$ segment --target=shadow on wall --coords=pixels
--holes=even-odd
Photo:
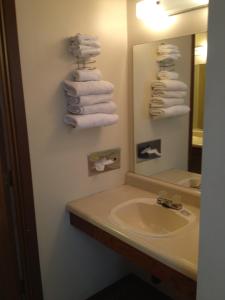
[[[85,299],[112,283],[113,279],[117,280],[124,275],[128,273],[124,263],[122,264],[122,258],[109,249],[101,245],[70,225],[68,214],[64,213],[58,228],[57,235],[54,236],[52,241],[48,240],[49,245],[51,245],[47,254],[46,251],[47,247],[39,250],[43,256],[43,268],[42,273],[44,274],[43,283],[45,294],[45,299],[63,300],[61,299],[74,300]],[[103,274],[111,274],[111,280],[106,276]],[[67,282],[67,285],[62,285],[61,282]],[[98,270],[98,276],[96,276],[96,270]],[[77,294],[79,290],[81,294]],[[99,277],[99,272],[102,273]]]

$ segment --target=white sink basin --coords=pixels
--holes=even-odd
[[[152,237],[156,238],[163,237],[167,237],[175,234],[182,230],[192,223],[195,219],[195,216],[188,210],[185,207],[179,211],[178,211],[163,207],[157,203],[156,199],[152,198],[140,198],[136,199],[130,200],[115,207],[111,210],[110,214],[110,218],[111,222],[130,232],[147,237]]]

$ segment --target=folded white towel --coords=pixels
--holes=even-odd
[[[154,89],[166,91],[186,91],[187,89],[187,85],[183,82],[175,80],[157,80],[152,83],[152,88]]]
[[[166,59],[162,61],[158,61],[159,66],[163,68],[165,68],[169,71],[173,71],[174,69],[175,64],[175,60],[173,59],[167,58],[169,59]]]
[[[179,78],[179,74],[177,72],[167,71],[160,71],[158,74],[158,78],[161,80],[165,80],[169,79],[170,80],[177,80]]]
[[[75,96],[73,97],[80,96],[91,95],[108,94],[112,93],[114,89],[114,87],[112,83],[105,81],[96,81],[80,82],[76,82],[65,80],[64,83],[64,90],[68,92],[70,96]]]
[[[185,101],[181,98],[169,98],[157,97],[153,97],[151,100],[151,105],[150,103],[151,108],[157,108],[166,107],[170,107],[178,105],[183,105]]]
[[[79,45],[89,46],[90,47],[97,48],[101,48],[101,43],[99,41],[87,40],[81,40],[83,41],[79,42]],[[78,44],[77,42],[76,44]]]
[[[97,48],[90,46],[79,44],[71,44],[69,47],[70,50],[73,51],[79,51],[81,52],[85,50],[94,50],[92,49],[97,50],[100,48]]]
[[[117,114],[98,114],[82,115],[77,115],[67,114],[66,116],[65,114],[64,120],[65,124],[70,125],[77,128],[91,128],[105,126],[109,126],[114,124],[117,123],[119,118]]]
[[[71,37],[69,40],[69,45],[72,46],[77,46],[81,45],[88,46],[96,48],[100,48],[101,46],[100,42],[99,42],[96,37],[96,40],[92,39],[80,39],[75,36],[76,37]]]
[[[161,55],[173,54],[177,54],[180,55],[180,51],[177,49],[158,49],[158,54]]]
[[[155,89],[154,87],[152,94],[153,97],[157,97],[170,98],[184,98],[187,94],[187,92],[185,91],[166,91],[158,89]]]
[[[86,81],[100,81],[102,79],[102,75],[100,70],[96,69],[92,70],[83,69],[81,70],[75,70],[73,74],[74,80],[77,81],[81,82]]]
[[[97,36],[90,35],[86,34],[80,34],[80,33],[70,38],[70,41],[82,42],[83,41],[96,41],[98,40]]]
[[[159,62],[167,62],[171,60],[177,60],[182,56],[178,53],[171,53],[169,54],[162,54],[158,55],[156,59],[158,63]]]
[[[76,46],[70,45],[69,48],[69,52],[71,52],[75,57],[82,58],[86,58],[93,57],[97,56],[101,54],[101,48],[91,47],[83,45]]]
[[[93,95],[81,96],[75,97],[70,95],[66,92],[67,101],[67,105],[75,106],[74,105],[88,106],[100,103],[108,102],[113,100],[113,94],[109,94]]]
[[[187,114],[190,112],[190,108],[188,106],[184,105],[179,105],[175,106],[166,108],[152,108],[150,109],[150,113],[153,117],[155,119],[165,118],[169,118],[183,115]]]
[[[179,51],[179,50],[178,46],[170,44],[161,44],[158,48],[159,53],[161,51],[170,50]]]
[[[107,103],[101,103],[87,106],[75,105],[69,105],[67,106],[67,110],[71,113],[82,115],[91,114],[101,113],[108,114],[114,114],[117,108],[115,103],[111,101]]]

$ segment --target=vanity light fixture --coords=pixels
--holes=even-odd
[[[200,59],[201,63],[206,63],[207,59],[208,46],[206,41],[204,44],[199,46],[195,47],[195,56],[199,58],[198,59],[199,61]]]
[[[171,21],[169,16],[165,9],[161,5],[160,1],[152,0],[143,0],[136,3],[136,17],[151,27],[156,30],[159,30],[164,29],[170,25]]]

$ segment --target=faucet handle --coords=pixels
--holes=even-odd
[[[170,200],[166,198],[158,197],[157,199],[157,203],[162,206],[167,208],[171,208],[173,203],[172,200]]]
[[[181,202],[181,196],[179,195],[174,195],[171,197],[167,197],[167,192],[163,192],[165,191],[161,192],[160,192],[158,197],[157,198],[157,203],[162,206],[168,208],[176,210],[180,210],[184,207],[183,206]]]
[[[183,201],[181,201],[182,197],[180,195],[176,194],[172,195],[170,194],[166,191],[160,191],[158,195],[158,198],[169,199],[173,201],[171,202],[177,202],[179,203]]]
[[[183,208],[183,204],[179,203],[172,202],[172,207],[171,208],[175,210],[181,210]]]

